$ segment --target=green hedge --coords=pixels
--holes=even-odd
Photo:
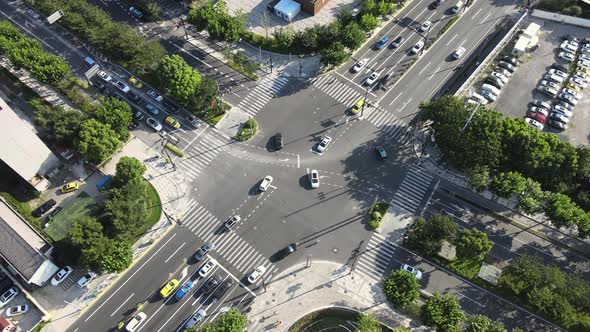
[[[167,148],[173,152],[175,154],[180,157],[184,157],[184,153],[179,149],[173,145],[167,142],[166,147]]]
[[[252,118],[249,119],[249,120],[245,122],[235,138],[240,141],[246,141],[254,137],[257,131],[257,125],[258,127],[256,120]]]
[[[389,203],[382,201],[380,202],[375,204],[371,210],[370,211],[370,218],[368,222],[369,227],[373,229],[374,230],[378,228],[390,205]]]

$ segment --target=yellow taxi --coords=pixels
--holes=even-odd
[[[143,85],[136,77],[132,76],[131,76],[128,81],[133,85],[138,88],[142,88],[143,86]]]
[[[166,116],[165,122],[172,127],[176,129],[180,128],[181,126],[181,124],[177,120],[170,116],[168,116],[167,118]]]
[[[66,184],[62,186],[61,190],[63,193],[67,193],[75,191],[79,189],[79,185],[78,183],[74,181]]]
[[[164,298],[166,298],[171,295],[178,286],[179,285],[179,281],[175,279],[174,279],[170,281],[165,285],[164,285],[160,291],[161,296]]]
[[[352,107],[351,111],[354,115],[355,114],[359,113],[362,108],[364,104],[364,100],[360,99],[362,100],[358,100],[356,104]]]
[[[571,89],[577,92],[581,92],[581,91],[580,87],[575,84],[571,83],[567,85],[567,88]]]

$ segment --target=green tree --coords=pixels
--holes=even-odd
[[[214,79],[203,78],[197,88],[195,92],[189,99],[187,106],[192,113],[200,116],[204,116],[208,113],[215,103],[214,103],[219,96],[219,92],[217,83]]]
[[[351,50],[355,50],[360,47],[360,45],[366,40],[365,33],[359,25],[355,22],[351,22],[342,28],[340,32],[340,39],[344,46]]]
[[[489,168],[486,166],[481,166],[477,165],[467,170],[467,184],[469,188],[477,192],[481,192],[487,188],[489,184],[490,180]]]
[[[95,219],[87,216],[80,217],[82,218],[74,220],[69,232],[69,237],[72,244],[79,248],[83,248],[91,245],[96,242],[103,237],[103,225]]]
[[[460,257],[465,258],[472,258],[481,261],[485,258],[492,248],[493,244],[488,238],[487,234],[478,230],[474,228],[470,230],[464,230],[460,232],[456,242],[457,251]]]
[[[287,50],[291,47],[295,39],[295,33],[292,27],[293,26],[287,26],[286,28],[282,27],[279,27],[274,30],[273,35],[273,36],[278,47],[283,48],[281,49]]]
[[[545,211],[555,226],[560,227],[566,227],[575,225],[583,216],[586,213],[581,209],[566,195],[557,193],[554,193],[548,196],[547,205]]]
[[[219,14],[215,9],[212,2],[209,1],[204,5],[190,11],[186,20],[191,23],[195,27],[198,32],[205,30],[211,22],[214,22],[218,20]]]
[[[468,325],[466,331],[469,332],[508,332],[499,321],[493,321],[485,315],[476,314],[467,320]]]
[[[590,237],[590,214],[586,212],[578,222],[578,236],[583,239],[586,239]]]
[[[352,9],[349,7],[344,7],[337,15],[338,19],[338,23],[342,26],[346,26],[347,25],[355,19],[352,15]]]
[[[143,233],[147,227],[145,223],[149,210],[148,201],[144,182],[128,182],[120,187],[111,189],[109,192],[108,198],[105,202],[105,218],[109,221],[108,234],[112,237],[130,241],[139,234]]]
[[[317,25],[313,27],[308,27],[300,34],[296,34],[296,44],[300,45],[304,49],[301,51],[311,52],[315,52],[318,48],[318,37],[319,39],[318,32],[319,30]]]
[[[465,318],[464,314],[460,307],[459,301],[450,294],[441,295],[436,292],[431,298],[430,297],[422,308],[421,316],[426,325],[442,331],[453,332],[459,332],[462,324]]]
[[[114,178],[113,178],[115,186],[120,187],[128,183],[141,183],[143,180],[143,175],[147,169],[145,165],[135,157],[123,156],[118,162],[116,166],[116,172]]]
[[[75,140],[78,136],[81,125],[87,117],[80,112],[72,110],[67,110],[61,107],[53,107],[42,104],[40,100],[34,100],[29,103],[36,109],[35,116],[35,122],[41,127],[49,131],[53,135],[54,135],[57,142],[69,146],[73,146]]]
[[[391,2],[383,0],[382,0],[377,3],[377,8],[376,10],[377,14],[383,17],[393,14],[395,11],[395,5]]]
[[[414,275],[408,271],[398,270],[394,270],[388,278],[383,281],[383,290],[389,301],[402,307],[415,301],[420,296],[420,284]]]
[[[358,327],[357,327],[359,332],[382,332],[382,328],[380,322],[376,319],[374,315],[367,313],[360,313],[359,316],[358,323]]]
[[[107,98],[102,105],[98,108],[94,114],[99,121],[110,126],[111,129],[115,131],[120,141],[126,141],[129,137],[128,127],[132,120],[132,110],[129,104],[125,101],[121,101],[114,98]]]
[[[235,309],[230,309],[221,315],[214,321],[203,324],[199,330],[201,332],[242,332],[246,329],[248,322],[246,316],[242,314],[239,310]]]
[[[407,241],[409,247],[430,256],[434,256],[440,251],[443,239],[453,241],[457,231],[457,227],[450,216],[440,214],[431,217],[428,222],[421,218],[417,219],[408,237]]]
[[[194,95],[201,81],[201,76],[197,71],[193,69],[178,55],[175,54],[171,56],[166,56],[161,60],[158,72],[161,87],[165,93],[179,100],[180,103],[185,104],[189,101],[190,97]]]
[[[578,17],[582,15],[583,12],[581,7],[577,5],[573,5],[568,7],[567,7],[562,10],[562,13],[566,15],[574,16]]]
[[[361,17],[359,22],[364,31],[370,31],[374,29],[379,25],[379,21],[378,20],[374,15],[369,13],[364,13]]]
[[[369,13],[375,15],[377,14],[378,9],[377,4],[375,0],[363,0],[362,3],[363,13]]]
[[[527,213],[534,213],[542,211],[543,207],[541,203],[545,198],[545,193],[542,189],[540,183],[530,178],[526,178],[525,189],[521,192],[517,194],[518,200],[517,207],[523,211]]]
[[[94,163],[100,163],[113,153],[120,147],[121,143],[117,137],[117,134],[107,125],[101,123],[94,119],[90,119],[82,123],[79,134],[79,138],[76,140],[75,145],[81,156],[87,160]]]
[[[144,7],[147,13],[151,20],[157,20],[161,9],[159,4],[155,1],[149,1]]]
[[[520,173],[516,172],[508,171],[510,172],[503,172],[499,174],[493,178],[491,184],[491,188],[494,192],[496,194],[501,197],[508,198],[516,194],[523,192],[525,188],[526,184],[526,180]]]
[[[344,62],[348,59],[349,55],[345,50],[343,44],[337,40],[336,42],[332,42],[330,46],[321,50],[320,52],[322,56],[321,61],[322,64],[328,66],[336,66]]]
[[[127,241],[115,240],[108,240],[106,244],[102,257],[100,261],[100,271],[108,273],[118,273],[123,271],[129,267],[132,261],[133,253],[131,246]]]
[[[138,75],[141,76],[154,72],[158,67],[160,60],[167,54],[162,47],[158,42],[154,41],[153,42],[141,43],[139,48],[133,54],[127,62],[129,69]]]

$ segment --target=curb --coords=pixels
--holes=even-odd
[[[89,308],[93,306],[95,302],[101,298],[105,293],[113,287],[120,278],[126,275],[135,264],[149,252],[153,249],[155,245],[159,243],[161,239],[165,237],[174,227],[177,224],[174,222],[172,222],[171,226],[166,230],[150,245],[149,249],[146,250],[135,259],[131,264],[124,272],[120,274],[106,287],[93,299],[78,312],[77,315],[80,316],[86,312]]]

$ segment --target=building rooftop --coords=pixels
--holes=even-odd
[[[25,281],[41,286],[57,271],[57,267],[47,258],[53,247],[38,233],[15,211],[2,199],[0,199],[0,244],[0,254],[20,275]]]

